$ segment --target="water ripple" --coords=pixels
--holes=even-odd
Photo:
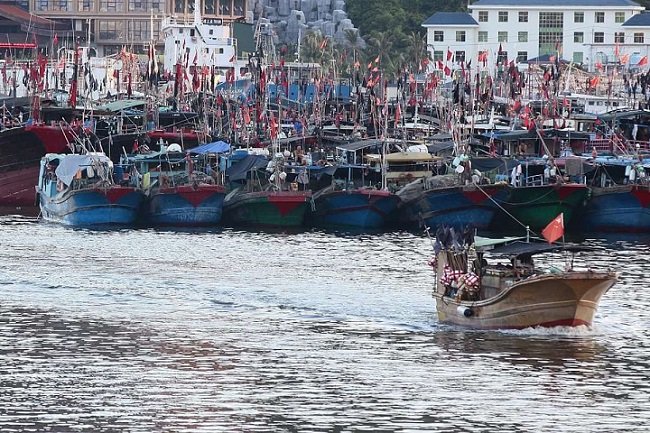
[[[227,229],[174,231],[167,229],[103,231],[75,230],[16,217],[0,218],[0,428],[1,432],[38,431],[119,432],[310,431],[573,432],[644,431],[650,418],[650,334],[650,299],[647,288],[648,242],[637,239],[614,241],[593,237],[586,241],[601,248],[588,257],[575,259],[578,267],[619,270],[621,279],[603,299],[593,328],[528,329],[519,331],[468,331],[437,324],[431,291],[432,277],[426,263],[431,251],[428,239],[414,233],[250,232]],[[539,261],[541,266],[553,266],[564,258],[550,254]]]

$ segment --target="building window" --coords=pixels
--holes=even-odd
[[[499,11],[498,14],[498,22],[508,22],[508,12],[506,11]]]
[[[444,40],[444,32],[442,31],[434,31],[433,38],[434,42],[443,42]]]
[[[466,32],[464,31],[456,31],[456,42],[465,42],[466,40]]]
[[[538,51],[539,55],[550,54],[554,54],[561,50],[561,46],[563,42],[563,12],[539,12],[539,18]]]
[[[124,0],[100,0],[100,12],[124,12]]]
[[[127,21],[128,29],[128,33],[130,40],[146,42],[150,39],[149,30],[150,25],[149,21],[140,20],[140,21]]]
[[[595,32],[594,35],[594,43],[604,43],[604,32]]]
[[[123,22],[114,20],[103,20],[99,22],[99,39],[104,40],[118,40],[123,38]]]
[[[603,12],[595,12],[595,23],[604,23],[605,21],[605,13]]]
[[[521,11],[518,13],[519,21],[524,23],[528,22],[528,12],[526,11]]]
[[[497,63],[505,64],[507,61],[508,55],[507,51],[501,51],[501,53],[497,54]]]
[[[433,51],[433,60],[436,61],[443,61],[443,57],[444,53],[443,51]]]
[[[486,31],[479,31],[478,34],[478,42],[488,42],[488,32]]]
[[[231,15],[231,6],[230,1],[220,1],[219,4],[219,14],[222,15]]]
[[[174,12],[177,13],[185,13],[185,1],[183,0],[174,0]]]
[[[574,22],[577,23],[584,23],[584,12],[574,12]]]
[[[625,33],[623,32],[615,32],[614,37],[614,42],[617,43],[624,43],[625,41]]]
[[[508,32],[506,31],[499,31],[498,34],[498,42],[508,42]]]
[[[78,11],[83,12],[93,11],[94,9],[94,0],[80,0],[78,3]]]
[[[625,21],[625,12],[615,12],[615,23],[624,23]]]
[[[245,1],[243,0],[234,0],[233,3],[233,15],[236,16],[244,16],[245,14]],[[293,9],[299,9],[300,7],[296,5],[293,6],[296,6],[291,8]]]
[[[518,42],[528,42],[528,32],[524,31],[520,31],[519,33],[518,31]]]
[[[644,43],[644,33],[634,33],[634,43]]]
[[[215,9],[216,11],[215,4],[215,0],[204,0],[204,12],[202,12],[206,15],[215,15]]]
[[[584,43],[584,33],[582,32],[574,32],[574,43]]]
[[[35,4],[36,10],[41,11],[66,11],[70,10],[70,0],[38,0]]]
[[[522,63],[527,61],[528,59],[528,55],[527,51],[518,51],[516,60],[518,63]]]
[[[455,54],[455,61],[458,63],[464,62],[465,60],[465,51],[456,51]]]
[[[584,59],[583,52],[574,52],[573,55],[573,62],[575,63],[579,63],[579,64],[583,63]]]
[[[488,22],[488,11],[479,11],[478,14],[478,21],[481,22]]]

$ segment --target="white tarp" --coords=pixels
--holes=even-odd
[[[100,165],[107,166],[109,165],[110,159],[105,155],[87,154],[83,155],[75,154],[69,154],[64,156],[55,171],[56,177],[64,183],[64,184],[69,186],[72,180],[78,171],[90,166],[97,167]]]

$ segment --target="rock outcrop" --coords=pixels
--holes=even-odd
[[[303,37],[308,31],[318,31],[323,35],[341,42],[346,41],[346,30],[350,30],[358,34],[358,30],[347,16],[344,0],[248,0],[248,9],[247,21],[256,22],[261,18],[265,18],[272,24],[279,43],[296,44],[299,38]]]

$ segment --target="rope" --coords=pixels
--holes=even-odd
[[[509,212],[495,200],[477,184],[475,182],[474,184],[478,189],[480,191],[489,199],[500,209],[517,223],[527,230],[526,231],[530,233],[531,233],[536,236],[538,236],[538,234],[530,229],[529,226],[526,226]]]

